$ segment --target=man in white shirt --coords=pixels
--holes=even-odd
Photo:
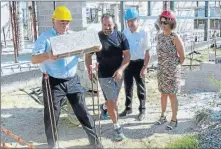
[[[138,20],[139,15],[136,9],[130,8],[126,10],[125,17],[128,27],[123,32],[128,40],[130,48],[130,51],[131,57],[129,66],[125,69],[124,80],[126,99],[125,106],[126,106],[124,111],[119,115],[120,117],[125,116],[132,113],[132,109],[133,87],[133,78],[135,79],[137,86],[137,94],[140,101],[138,120],[142,121],[145,117],[145,112],[146,106],[145,108],[146,98],[145,78],[145,74],[147,71],[148,65],[150,57],[149,51],[150,49],[150,38],[146,29],[141,28],[140,24],[139,19]]]

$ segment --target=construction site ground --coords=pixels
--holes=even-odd
[[[189,94],[183,94],[185,93],[178,94],[179,105],[178,120],[178,127],[172,131],[165,130],[166,124],[159,126],[154,124],[158,119],[161,113],[160,106],[160,95],[157,88],[156,70],[152,70],[146,76],[146,84],[147,96],[146,111],[147,117],[142,121],[137,120],[139,101],[136,94],[136,85],[134,88],[133,109],[133,113],[126,117],[120,118],[119,121],[127,138],[121,142],[114,141],[113,130],[113,126],[111,120],[101,120],[102,143],[105,148],[155,148],[153,147],[161,148],[165,147],[168,143],[172,142],[187,135],[192,135],[197,134],[201,131],[197,124],[195,117],[197,111],[201,110],[201,109],[217,107],[217,106],[214,102],[221,104],[221,100],[218,95],[220,93],[210,92],[204,92],[194,91]],[[41,86],[41,82],[33,84],[31,84],[23,89],[23,91],[19,89],[1,93],[1,126],[9,130],[16,135],[20,136],[23,140],[34,144],[35,148],[47,148],[45,133],[44,133],[43,110],[43,105],[38,103],[29,95],[25,91]],[[62,111],[58,125],[59,137],[59,145],[63,147],[74,148],[88,148],[89,142],[86,135],[81,126],[74,126],[67,117],[66,113]],[[203,50],[198,55],[194,55],[195,60],[192,62],[199,63],[207,60],[208,54],[208,50]],[[123,112],[125,99],[124,87],[122,87],[119,98],[119,112]],[[93,110],[91,93],[86,93],[86,101],[89,111],[93,116]],[[16,141],[9,137],[6,141],[12,147],[16,145]],[[170,121],[171,113],[170,103],[168,99],[167,117]],[[97,99],[96,102],[96,113],[94,116],[96,120],[97,128],[98,131]],[[100,94],[100,103],[104,102],[102,94]],[[1,132],[1,140],[5,140],[5,135]],[[187,58],[184,63],[189,65],[189,59]],[[21,145],[16,147],[22,147]]]

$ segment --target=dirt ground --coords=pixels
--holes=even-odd
[[[168,143],[186,135],[192,135],[197,133],[197,127],[195,121],[195,113],[197,110],[206,106],[214,106],[209,104],[214,100],[220,101],[221,100],[216,93],[204,93],[182,94],[178,95],[179,104],[178,121],[178,127],[172,131],[165,130],[166,124],[160,126],[154,125],[160,115],[160,98],[157,86],[156,71],[151,71],[146,76],[147,104],[147,111],[146,109],[147,116],[144,121],[139,121],[136,119],[138,112],[139,101],[136,94],[136,87],[134,88],[133,109],[133,113],[126,117],[119,119],[119,123],[123,126],[123,130],[127,139],[121,142],[114,142],[113,127],[111,120],[101,120],[102,143],[105,148],[153,148],[155,147],[162,148]],[[43,105],[38,103],[24,91],[19,90],[15,90],[10,92],[1,93],[1,127],[6,128],[16,135],[21,136],[21,138],[27,142],[32,143],[37,148],[47,148],[45,133],[44,133],[43,110]],[[75,126],[69,121],[65,112],[63,111],[60,118],[58,127],[59,133],[59,145],[63,147],[74,148],[88,148],[89,143],[86,135],[81,126]],[[122,87],[119,98],[119,112],[123,111],[125,99],[124,89]],[[90,93],[86,93],[86,102],[89,110],[93,115],[92,108],[92,99]],[[15,147],[16,141],[9,137],[6,141],[9,146]],[[40,82],[37,83],[22,89],[26,91],[40,86]],[[171,113],[170,104],[168,100],[167,116],[168,120],[170,120]],[[5,139],[5,134],[1,132],[1,140]],[[101,94],[100,102],[103,104],[104,100]],[[99,119],[96,114],[94,118]],[[96,122],[98,129],[98,120]],[[16,147],[22,147],[21,145]]]

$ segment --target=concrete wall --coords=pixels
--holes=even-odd
[[[185,75],[186,77],[185,84],[186,85],[182,87],[182,91],[185,92],[191,92],[194,90],[206,91],[210,92],[219,91],[219,88],[209,81],[210,76],[211,77],[213,77],[217,80],[221,82],[221,64],[207,63],[201,63],[200,68],[200,70],[192,71],[187,71]]]
[[[10,23],[11,25],[10,18],[9,3],[10,2],[1,2],[1,40],[3,43],[4,39],[4,38],[2,30],[3,27],[7,27],[5,28],[6,40],[10,39],[7,37],[11,37],[8,35],[9,25]]]
[[[5,26],[9,21],[10,23],[10,15],[9,6],[9,2],[1,2],[1,30],[3,26]]]
[[[86,2],[68,2],[56,1],[55,3],[56,7],[62,5],[63,5],[69,8],[72,14],[73,20],[70,25],[70,29],[76,31],[83,30],[86,26]],[[38,31],[39,35],[41,33],[52,26],[52,17],[51,19],[54,10],[54,6],[53,1],[38,1],[36,2],[37,6],[37,15],[38,27]]]

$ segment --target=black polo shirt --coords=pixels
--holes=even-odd
[[[102,50],[98,52],[96,52],[97,60],[99,64],[98,70],[98,74],[99,78],[103,78],[112,77],[114,73],[121,65],[123,58],[123,51],[125,50],[129,50],[129,44],[124,34],[118,31],[114,30],[114,32],[110,35],[109,36],[105,35],[101,30],[98,34],[102,45]]]

